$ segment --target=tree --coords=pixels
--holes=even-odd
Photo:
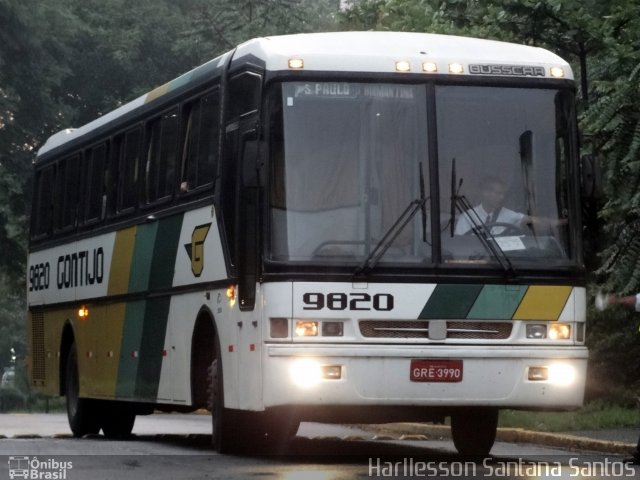
[[[596,143],[603,163],[605,195],[606,201],[600,213],[607,237],[607,245],[601,253],[603,263],[599,273],[609,289],[625,294],[640,291],[640,237],[637,233],[640,229],[640,113],[640,28],[640,6],[631,2],[627,5],[620,5],[606,20],[607,35],[606,39],[607,55],[602,57],[594,91],[595,101],[585,116],[584,126]]]
[[[336,26],[336,15],[339,5],[339,0],[243,0],[239,1],[219,0],[186,0],[180,5],[189,25],[178,45],[178,49],[190,57],[197,59],[197,63],[202,63],[233,48],[237,45],[254,37],[309,32],[321,30],[334,30]]]

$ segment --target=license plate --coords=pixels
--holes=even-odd
[[[450,383],[461,382],[463,377],[463,361],[455,359],[412,359],[410,369],[410,380],[416,382],[446,382]]]

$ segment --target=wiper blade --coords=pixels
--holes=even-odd
[[[464,195],[459,195],[457,191],[452,197],[452,204],[454,209],[461,206],[461,214],[466,215],[472,226],[472,231],[479,239],[485,248],[495,259],[507,274],[515,275],[515,270],[508,256],[497,242],[495,237],[487,227]],[[459,183],[462,184],[462,178]]]
[[[410,203],[393,225],[392,225],[370,253],[365,260],[356,270],[353,274],[359,275],[366,271],[373,269],[395,240],[417,213],[426,203],[426,198],[412,200]]]
[[[419,162],[419,181],[420,193],[421,209],[422,231],[423,242],[427,243],[427,219],[426,202],[425,185],[422,162]]]

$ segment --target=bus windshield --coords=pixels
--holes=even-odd
[[[484,265],[493,268],[506,263],[541,268],[575,262],[569,232],[572,188],[568,179],[569,157],[572,153],[572,99],[557,90],[461,86],[435,86],[437,130],[427,124],[427,86],[384,83],[289,82],[281,85],[271,103],[270,246],[269,257],[272,261],[321,264],[357,265],[368,259],[383,241],[388,243],[377,265],[429,266],[436,257],[446,264]],[[429,141],[437,143],[439,180],[439,192],[430,192]],[[427,197],[423,211],[409,217],[402,214],[419,199]],[[441,251],[433,252],[433,224],[439,227]],[[430,201],[437,194],[439,202]]]

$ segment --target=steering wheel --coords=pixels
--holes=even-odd
[[[517,236],[526,235],[526,232],[518,225],[506,222],[492,222],[484,224],[484,228],[485,228],[494,236]],[[492,231],[494,227],[500,227],[504,229],[498,233],[493,233]],[[465,235],[469,235],[474,233],[474,228],[473,228],[464,233]]]
[[[321,243],[313,250],[312,255],[315,256],[319,256],[323,250],[329,246],[341,246],[362,245],[366,242],[363,241],[335,240],[328,240]],[[349,256],[354,255],[346,252],[342,253],[342,252],[338,254],[334,253],[331,255],[337,255]]]

